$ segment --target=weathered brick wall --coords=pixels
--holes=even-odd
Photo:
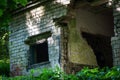
[[[22,12],[18,14],[14,15],[12,22],[10,24],[10,32],[11,32],[9,36],[9,43],[10,61],[10,65],[11,75],[22,75],[27,73],[27,69],[29,65],[28,56],[29,58],[29,50],[30,46],[24,43],[26,42],[23,41],[27,40],[28,37],[43,33],[48,32],[46,31],[51,31],[52,33],[51,37],[50,37],[47,39],[48,43],[48,47],[49,59],[50,63],[49,64],[41,65],[37,64],[33,66],[32,67],[32,68],[36,68],[41,67],[39,68],[46,67],[55,67],[57,65],[59,66],[60,42],[60,28],[56,27],[53,21],[54,18],[58,18],[64,15],[66,15],[66,6],[63,5],[64,2],[60,2],[60,0],[55,0],[54,2],[51,0],[52,1],[47,1],[45,0],[46,2],[43,0],[40,0],[44,2],[44,3],[40,3],[42,4],[38,6],[37,7],[30,10],[26,10],[25,12]],[[65,4],[66,4],[70,1],[68,0],[64,0],[66,1]]]
[[[120,0],[119,2],[115,3],[114,8],[114,13],[113,11],[114,19],[114,29],[115,35],[113,38],[112,36],[111,43],[113,51],[113,65],[116,66],[120,66]]]
[[[70,68],[69,69],[69,64],[68,51],[68,37],[69,33],[68,30],[68,26],[66,25],[63,26],[62,24],[61,27],[62,25],[61,30],[61,59],[60,57],[61,64],[61,68],[63,68],[64,72],[68,73],[68,72]]]

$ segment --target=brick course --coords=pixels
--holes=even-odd
[[[21,12],[20,14],[16,14],[13,18],[13,20],[10,24],[10,30],[11,34],[9,36],[9,45],[10,59],[11,73],[14,72],[12,68],[17,66],[13,66],[15,65],[19,66],[20,70],[18,71],[22,74],[12,74],[13,76],[16,75],[22,75],[27,74],[27,70],[29,65],[29,59],[28,61],[29,55],[29,48],[30,46],[24,42],[24,41],[28,39],[28,37],[31,37],[38,34],[44,33],[48,31],[51,31],[52,34],[50,38],[49,36],[47,39],[48,43],[48,47],[49,59],[50,63],[43,65],[36,64],[31,67],[32,68],[52,67],[55,67],[57,64],[59,67],[60,63],[59,65],[60,43],[60,28],[56,27],[54,22],[53,21],[54,18],[58,18],[62,16],[66,15],[66,6],[63,6],[62,4],[55,2],[47,1],[49,2],[43,2],[46,4],[42,4],[36,7],[29,10],[24,11],[26,12]],[[68,1],[70,0],[66,0]]]
[[[113,10],[114,20],[114,28],[115,36],[111,38],[111,42],[113,54],[113,65],[116,66],[120,66],[120,9],[119,11],[120,7],[120,2],[117,2],[114,6],[114,12]]]

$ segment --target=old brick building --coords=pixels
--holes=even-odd
[[[96,2],[87,0],[86,1],[82,0],[32,0],[24,7],[20,7],[14,11],[13,10],[14,17],[13,15],[13,20],[10,24],[10,29],[9,29],[11,33],[9,37],[10,64],[11,74],[14,75],[23,75],[28,73],[30,69],[45,68],[43,67],[50,68],[54,68],[55,66],[59,66],[65,71],[69,73],[73,73],[79,70],[84,66],[88,66],[93,67],[98,66],[102,67],[107,66],[111,67],[111,66],[115,65],[119,66],[120,64],[120,31],[119,27],[120,21],[119,23],[120,10],[119,3],[114,4],[113,3],[114,7],[113,9],[110,5],[108,5],[109,0],[101,0]]]

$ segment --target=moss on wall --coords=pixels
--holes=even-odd
[[[88,44],[84,38],[82,38],[82,36],[78,30],[77,31],[76,25],[76,21],[77,20],[73,19],[69,22],[69,36],[68,40],[69,38],[68,44],[69,58],[70,62],[81,64],[93,65],[97,65],[97,63],[96,58],[92,49]]]

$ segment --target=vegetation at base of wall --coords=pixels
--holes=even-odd
[[[86,68],[82,69],[81,71],[76,74],[76,75],[79,79],[80,80],[120,80],[120,67],[116,67],[110,68],[106,67],[101,69],[97,68],[92,69]]]
[[[9,76],[10,70],[9,68],[10,68],[10,65],[9,65],[9,60],[0,60],[0,75]],[[0,77],[0,78],[2,78]],[[1,79],[0,80],[1,80]]]
[[[68,74],[64,73],[61,69],[57,67],[58,68],[52,69],[44,69],[42,70],[38,69],[40,70],[36,69],[38,70],[32,70],[30,71],[30,75],[26,76],[22,76],[10,77],[4,77],[6,76],[0,77],[2,80],[120,80],[120,67],[116,67],[110,68],[106,67],[101,69],[100,68],[96,68],[90,69],[87,67],[84,68],[79,72],[73,75],[74,74]],[[39,72],[39,76],[38,74]],[[37,74],[36,72],[37,71]]]

